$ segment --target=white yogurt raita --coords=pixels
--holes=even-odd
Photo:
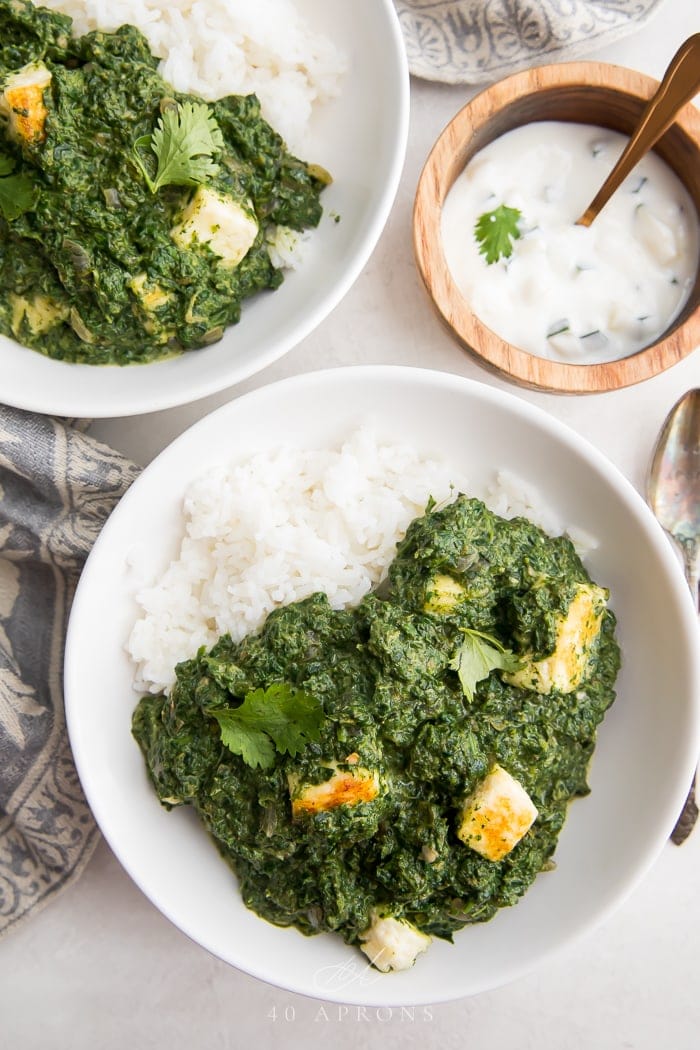
[[[442,211],[442,241],[447,264],[457,285],[480,320],[509,343],[540,357],[583,364],[623,358],[652,343],[681,311],[693,286],[698,265],[698,220],[692,198],[673,171],[653,152],[645,156],[588,228],[575,224],[601,186],[628,141],[624,135],[590,125],[558,122],[536,122],[516,128],[490,143],[471,160],[448,193]],[[502,204],[520,210],[520,238],[513,242],[511,256],[488,265],[473,233],[478,217]]]

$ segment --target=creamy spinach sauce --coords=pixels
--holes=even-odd
[[[495,670],[478,681],[469,699],[451,662],[468,629],[481,631],[515,653],[523,666],[545,660],[561,645],[561,627],[577,594],[593,585],[570,540],[550,537],[526,519],[502,520],[477,500],[461,496],[442,509],[431,508],[410,526],[389,570],[387,596],[370,593],[354,608],[334,612],[322,593],[271,613],[262,630],[235,645],[228,637],[179,666],[171,694],[141,699],[132,726],[160,801],[166,806],[192,805],[238,877],[245,904],[274,924],[293,925],[306,934],[335,930],[350,944],[359,941],[376,909],[408,921],[426,933],[446,939],[466,924],[490,919],[499,908],[514,904],[551,859],[571,799],[588,793],[587,772],[599,724],[612,701],[619,659],[613,612],[603,610],[597,634],[578,649],[579,679],[572,692],[556,686],[545,694],[527,685],[528,678]],[[250,690],[280,682],[297,686],[321,701],[325,715],[320,740],[293,757],[279,755],[269,770],[252,769],[224,746],[209,708],[236,707]],[[522,784],[539,812],[532,827],[502,860],[486,859],[457,836],[462,800],[480,784],[496,762]],[[376,773],[379,790],[372,800],[294,815],[289,784],[317,785],[358,766]]]
[[[281,284],[283,274],[271,261],[267,240],[280,226],[300,231],[317,225],[321,216],[320,193],[329,180],[328,174],[289,155],[280,136],[262,118],[256,96],[230,96],[206,105],[224,140],[215,158],[217,171],[205,184],[216,213],[197,207],[196,188],[167,184],[152,194],[133,154],[137,139],[151,136],[167,108],[201,100],[173,92],[157,73],[157,63],[140,31],[127,25],[114,33],[92,32],[79,39],[71,38],[71,19],[20,0],[0,3],[0,170],[30,187],[30,207],[15,216],[13,204],[0,213],[0,332],[53,357],[92,364],[145,362],[218,341],[226,327],[239,321],[243,299]],[[230,220],[253,240],[238,264],[215,250],[217,228]],[[143,164],[155,170],[155,155],[142,146]],[[196,226],[199,211],[210,225],[206,234]],[[0,179],[0,194],[9,194],[13,183]],[[172,231],[184,226],[186,235],[177,240]],[[187,206],[194,214],[187,226]]]

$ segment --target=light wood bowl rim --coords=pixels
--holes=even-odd
[[[579,88],[582,93],[604,89],[627,96],[643,104],[658,89],[658,81],[645,74],[613,64],[586,61],[551,64],[516,73],[477,93],[446,126],[430,151],[418,181],[413,210],[413,248],[418,271],[440,316],[462,345],[488,367],[524,386],[556,393],[596,393],[622,388],[655,376],[691,354],[700,342],[700,276],[692,293],[699,301],[671,327],[653,344],[628,357],[609,362],[574,365],[541,358],[506,342],[478,319],[452,279],[443,251],[440,227],[442,204],[455,180],[475,151],[467,146],[477,133],[488,135],[488,126],[511,106],[521,104],[524,97],[551,96],[554,88]],[[698,154],[697,164],[700,168],[700,112],[689,102],[680,112],[672,128],[684,132]],[[700,196],[693,196],[700,217]],[[464,144],[455,152],[456,142]]]

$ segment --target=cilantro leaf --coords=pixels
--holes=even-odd
[[[284,683],[276,683],[265,690],[259,689],[248,693],[240,707],[209,709],[207,713],[216,718],[219,724],[222,742],[235,754],[239,755],[251,767],[269,768],[273,765],[275,751],[295,755],[302,751],[308,743],[319,739],[323,713],[321,703],[313,697]]]
[[[485,257],[488,264],[492,264],[502,257],[508,258],[512,253],[514,240],[519,239],[522,235],[518,224],[522,216],[521,210],[501,204],[495,210],[481,214],[475,225],[474,232],[479,245],[479,250]]]
[[[170,184],[191,186],[203,183],[218,172],[220,166],[212,159],[213,155],[223,149],[224,144],[222,135],[217,123],[206,104],[186,101],[164,110],[152,135],[140,137],[134,145],[133,154],[151,192],[155,194],[161,187]],[[138,151],[149,146],[157,157],[156,176],[152,179]]]
[[[519,659],[512,651],[507,649],[494,637],[482,632],[466,628],[462,629],[464,634],[464,640],[450,663],[450,668],[457,671],[465,697],[471,702],[476,684],[487,677],[494,670],[515,671],[519,665]]]
[[[13,159],[5,155],[0,155],[0,211],[7,222],[15,219],[25,212],[31,210],[35,206],[37,193],[36,188],[29,177],[22,174],[12,174],[15,164]]]
[[[208,713],[214,716],[219,723],[222,743],[233,753],[242,757],[245,763],[253,768],[259,767],[263,769],[268,769],[274,764],[275,750],[272,740],[264,731],[248,725],[243,717],[236,717],[236,711],[228,709],[211,709]]]

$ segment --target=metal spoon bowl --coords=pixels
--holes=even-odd
[[[697,611],[700,605],[699,587],[700,565],[700,387],[686,393],[673,407],[664,423],[651,459],[647,480],[647,501],[662,526],[678,545],[682,553],[686,574]]]

